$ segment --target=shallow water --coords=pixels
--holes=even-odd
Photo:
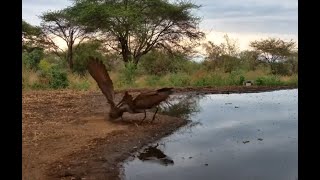
[[[298,175],[298,89],[258,93],[240,94],[219,94],[200,96],[183,96],[178,100],[171,101],[173,104],[179,102],[181,103],[171,106],[173,109],[166,109],[167,114],[175,115],[190,119],[194,122],[180,129],[173,134],[160,140],[156,143],[142,149],[137,153],[135,158],[129,160],[124,163],[124,179],[137,180],[151,179],[155,180],[159,179],[174,180],[180,179],[187,180],[197,179],[240,180],[244,179],[249,180],[253,179],[262,180],[296,180]]]

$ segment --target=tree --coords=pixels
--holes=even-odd
[[[239,50],[238,44],[236,40],[230,39],[228,35],[226,33],[224,36],[225,42],[224,42],[219,45],[217,45],[210,41],[208,41],[208,43],[203,44],[204,49],[205,48],[207,55],[205,64],[210,68],[208,69],[214,69],[217,67],[223,67],[224,71],[226,72],[230,72],[236,69],[240,62],[238,58]]]
[[[229,37],[226,33],[224,36],[225,42],[225,44],[222,43],[221,46],[221,48],[223,48],[226,55],[233,57],[236,57],[239,53],[239,46],[237,40],[231,39]]]
[[[257,41],[250,42],[250,46],[256,51],[258,52],[261,58],[269,64],[270,64],[271,71],[274,75],[276,73],[275,68],[275,64],[276,62],[285,61],[292,53],[296,45],[296,43],[292,40],[291,40],[287,42],[283,40],[274,38],[268,38],[268,39]]]
[[[58,10],[60,11],[52,11],[44,13],[41,17],[42,21],[41,25],[44,32],[45,32],[47,39],[51,42],[50,46],[53,50],[58,56],[61,56],[61,54],[65,54],[70,69],[73,69],[73,47],[77,39],[78,40],[79,40],[78,44],[79,44],[85,39],[89,37],[88,34],[88,29],[82,28],[82,27],[75,24],[73,18],[68,12],[63,10]],[[66,43],[67,47],[66,54],[65,51],[58,46],[53,40],[53,39],[57,37],[60,38]]]
[[[35,48],[40,48],[42,47],[41,43],[43,42],[43,33],[40,27],[31,25],[24,20],[22,20],[22,51],[32,52]]]
[[[248,69],[251,70],[255,70],[257,68],[258,62],[257,60],[259,56],[258,52],[254,51],[245,50],[245,51],[240,52],[240,54],[239,55],[242,62],[247,64],[248,65]]]
[[[104,62],[106,59],[102,52],[102,44],[100,41],[94,40],[91,40],[84,42],[75,46],[74,51],[74,66],[73,71],[79,74],[80,75],[85,75],[85,74],[87,70],[86,64],[87,66],[87,60],[90,56],[92,57],[101,59]],[[110,69],[110,65],[107,65],[107,68]]]
[[[204,47],[207,54],[207,55],[206,59],[209,60],[218,60],[219,58],[220,57],[225,54],[225,50],[224,46],[220,45],[217,45],[212,42],[213,41],[208,41],[208,43],[203,44],[203,48]]]
[[[298,73],[298,51],[294,51],[291,56],[290,56],[286,62],[287,63],[291,66],[290,71],[291,69],[291,73]]]
[[[177,49],[190,50],[194,42],[204,37],[204,33],[200,32],[197,27],[200,19],[191,14],[191,10],[196,9],[200,6],[185,2],[174,3],[164,0],[104,0],[75,0],[74,6],[68,9],[77,19],[78,23],[87,27],[101,30],[100,36],[105,39],[108,45],[114,50],[119,52],[122,56],[125,63],[132,61],[136,66],[143,55],[155,48],[163,48],[169,50],[173,48]]]

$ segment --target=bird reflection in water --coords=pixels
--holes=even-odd
[[[174,163],[174,161],[169,157],[165,154],[158,148],[159,144],[158,144],[154,146],[150,146],[145,149],[144,150],[143,152],[138,155],[138,157],[141,161],[145,161],[157,163],[166,166],[175,164]]]

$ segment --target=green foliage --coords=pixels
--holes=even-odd
[[[35,48],[40,48],[38,47],[43,46],[43,33],[41,28],[37,26],[33,26],[25,21],[26,20],[22,20],[22,51],[30,52],[31,51]]]
[[[43,59],[42,59],[39,64],[38,66],[40,71],[43,71],[44,73],[48,73],[50,70],[52,66],[52,64],[47,61],[49,60]]]
[[[50,69],[50,79],[49,84],[50,88],[57,89],[64,88],[68,87],[69,83],[68,81],[67,74],[66,72],[54,66]]]
[[[285,75],[291,75],[290,66],[289,64],[278,62],[280,63],[273,63],[272,66],[272,74]]]
[[[242,75],[240,75],[239,80],[239,85],[242,85],[244,83],[245,79],[246,78]]]
[[[248,71],[253,71],[257,69],[258,65],[258,61],[257,60],[259,53],[255,51],[251,51],[245,50],[246,51],[242,51],[239,55],[240,57],[240,61],[241,61],[243,65],[243,69],[250,70]]]
[[[120,79],[121,83],[127,84],[130,85],[134,84],[135,79],[137,75],[137,67],[133,62],[129,62],[127,63],[126,63],[125,67],[121,70]]]
[[[221,56],[219,60],[223,62],[224,72],[228,73],[232,73],[230,72],[237,70],[239,68],[240,60],[238,58],[226,55],[222,55],[224,56]]]
[[[283,85],[284,83],[280,81],[279,77],[277,76],[267,76],[263,77],[259,77],[255,80],[255,84],[259,86],[264,86],[268,85],[266,86],[275,85]]]
[[[143,57],[141,61],[140,66],[147,74],[151,75],[155,75],[159,76],[164,75],[170,73],[186,72],[190,72],[189,70],[193,68],[189,66],[194,64],[186,59],[187,58],[182,55],[176,54],[170,54],[163,51],[158,51],[154,50],[148,54]]]
[[[147,76],[146,80],[146,84],[149,86],[157,86],[155,85],[159,84],[160,78],[160,76],[152,75],[148,75],[150,76]]]
[[[73,89],[80,90],[88,90],[90,87],[90,83],[86,80],[84,80],[79,83],[77,83],[73,84],[71,88]]]
[[[43,49],[37,48],[30,52],[23,52],[22,55],[22,62],[24,66],[28,69],[36,70],[38,69],[38,65],[41,59],[43,59],[44,55],[44,53]]]
[[[244,77],[240,71],[234,71],[230,73],[228,79],[227,78],[227,83],[230,85],[242,85],[244,81],[245,78]]]
[[[123,56],[123,60],[125,63],[134,60],[137,65],[141,58],[151,50],[156,48],[165,47],[165,49],[170,49],[176,44],[186,39],[193,41],[198,40],[204,37],[204,33],[200,32],[197,26],[201,19],[192,14],[192,10],[196,10],[199,6],[189,2],[182,1],[178,3],[174,3],[169,1],[159,0],[138,1],[134,0],[118,1],[104,0],[100,1],[84,0],[77,0],[72,7],[66,9],[72,17],[75,17],[75,21],[83,27],[92,27],[116,42],[111,43],[112,48],[120,50]],[[182,49],[179,45],[175,47]]]
[[[47,84],[40,83],[38,82],[31,84],[31,89],[39,90],[43,89],[47,89],[49,87],[45,85]]]
[[[105,61],[105,59],[103,55],[99,50],[101,47],[101,42],[97,41],[91,41],[83,43],[82,43],[74,48],[74,57],[73,55],[74,62],[73,71],[78,74],[83,76],[86,72],[87,68],[86,68],[88,57],[91,56],[97,58],[98,58],[103,61]]]
[[[185,87],[191,85],[190,78],[191,77],[184,73],[173,73],[175,74],[171,74],[170,78],[169,76],[169,81],[170,85],[177,87]]]

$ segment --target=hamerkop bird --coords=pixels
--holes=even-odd
[[[110,104],[110,108],[109,117],[112,119],[116,119],[122,116],[124,112],[135,113],[144,113],[144,117],[141,122],[146,118],[146,109],[150,109],[158,106],[161,102],[166,100],[169,96],[169,95],[173,93],[172,88],[164,88],[153,91],[145,92],[140,93],[139,95],[134,98],[126,91],[121,101],[116,105],[114,101],[114,90],[113,83],[108,73],[104,64],[97,58],[89,57],[89,62],[88,60],[87,68],[90,74],[94,79],[97,83],[100,89],[107,99],[108,103]],[[158,111],[158,107],[153,115],[152,122],[155,118],[155,116]]]

